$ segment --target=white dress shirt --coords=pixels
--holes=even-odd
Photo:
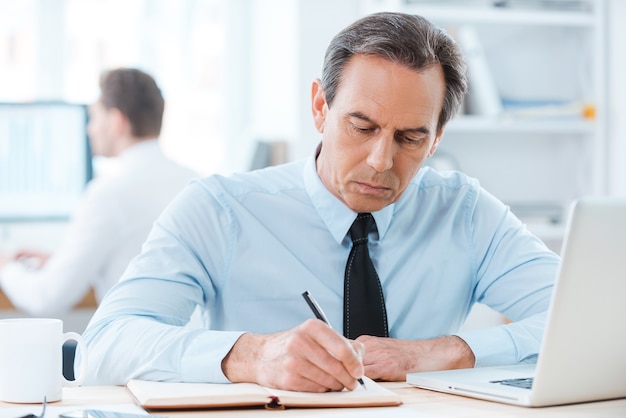
[[[141,252],[101,304],[83,335],[88,347],[88,384],[124,384],[133,378],[154,380],[226,382],[220,363],[243,332],[271,333],[295,327],[313,315],[300,294],[309,289],[323,308],[336,331],[342,332],[344,269],[352,243],[347,233],[356,215],[323,186],[312,159],[227,177],[213,176],[192,182],[159,218]],[[427,339],[456,333],[470,345],[480,366],[536,361],[559,258],[525,228],[507,207],[481,188],[476,180],[456,172],[445,174],[423,167],[397,202],[373,213],[378,231],[370,233],[370,254],[381,281],[387,309],[390,337],[405,339]],[[459,331],[475,302],[482,302],[507,316],[514,323],[475,331]],[[206,321],[203,328],[184,328],[197,305],[203,308]]]
[[[19,262],[9,263],[0,273],[0,284],[5,294],[17,308],[31,315],[50,316],[66,312],[84,297],[88,290],[93,287],[97,301],[101,301],[105,294],[119,279],[131,259],[138,254],[155,220],[166,206],[195,175],[192,171],[177,164],[165,157],[161,151],[157,140],[144,140],[125,150],[115,161],[115,169],[97,177],[88,184],[83,198],[69,223],[66,235],[42,269],[34,270]]]

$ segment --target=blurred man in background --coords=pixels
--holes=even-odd
[[[68,311],[82,299],[93,288],[98,303],[112,285],[117,282],[130,260],[139,253],[155,219],[195,173],[166,158],[160,148],[158,140],[163,119],[164,99],[154,79],[149,75],[137,69],[116,69],[102,74],[100,82],[101,96],[90,108],[88,130],[93,154],[97,156],[116,157],[114,167],[89,183],[83,199],[69,223],[67,234],[61,245],[51,254],[25,249],[10,255],[0,255],[0,286],[15,307],[29,315],[52,316]]]

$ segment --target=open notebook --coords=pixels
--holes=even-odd
[[[215,384],[209,383],[180,383],[131,380],[126,386],[141,407],[152,410],[166,409],[211,408],[257,406],[264,406],[268,408],[301,407],[339,407],[394,406],[402,403],[399,395],[364,377],[364,381],[367,389],[360,386],[353,391],[349,391],[318,393],[296,392],[272,389],[250,383]]]
[[[418,387],[483,399],[527,406],[545,406],[626,397],[626,335],[623,324],[626,314],[626,199],[610,198],[585,198],[574,203],[570,212],[567,231],[562,250],[562,259],[553,295],[537,365],[503,366],[407,374],[407,382]]]

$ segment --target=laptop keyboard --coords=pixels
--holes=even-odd
[[[532,387],[533,379],[534,378],[531,377],[527,378],[519,378],[499,380],[490,381],[490,383],[495,383],[527,389],[531,389]]]

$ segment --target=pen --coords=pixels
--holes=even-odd
[[[331,325],[319,304],[317,302],[309,292],[305,291],[302,295],[305,300],[314,314],[316,318],[324,322],[332,329]],[[367,389],[362,378],[358,378],[357,380],[360,385],[365,389]]]

